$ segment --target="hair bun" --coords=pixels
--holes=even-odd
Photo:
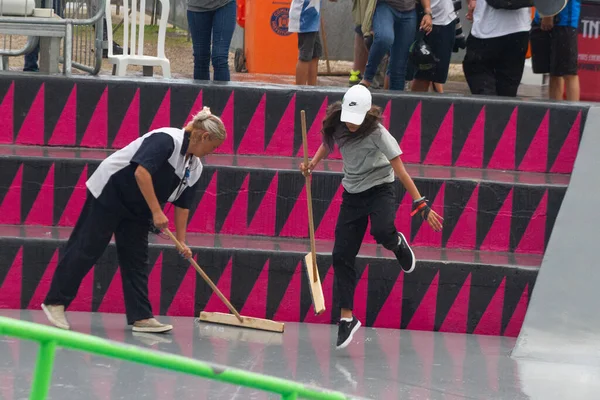
[[[201,122],[206,120],[212,116],[212,114],[209,107],[203,107],[203,109],[199,112],[196,115],[194,119]]]

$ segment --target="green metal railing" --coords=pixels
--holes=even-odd
[[[266,391],[281,395],[284,400],[308,399],[325,400],[350,399],[345,394],[306,386],[295,382],[204,362],[177,355],[147,350],[140,347],[118,343],[92,336],[33,323],[4,317],[0,317],[0,336],[13,336],[21,339],[37,341],[40,345],[32,382],[32,389],[30,395],[30,400],[42,400],[46,399],[51,383],[54,360],[57,347],[63,347],[161,368]]]

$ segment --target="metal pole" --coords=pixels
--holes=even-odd
[[[47,392],[52,370],[52,363],[54,355],[54,346],[76,350],[169,370],[248,387],[282,395],[287,400],[293,400],[292,393],[298,398],[303,398],[317,400],[348,400],[347,396],[341,393],[308,386],[301,383],[264,375],[248,371],[205,362],[169,353],[158,352],[135,346],[127,345],[110,341],[93,336],[13,319],[0,316],[0,336],[6,335],[41,342],[42,346],[33,381],[34,393],[37,397],[32,396],[29,400],[42,400]]]
[[[72,41],[73,33],[73,26],[70,21],[67,21],[64,48],[65,56],[64,69],[64,73],[66,76],[70,76],[72,71],[72,49],[73,45]]]
[[[40,342],[40,346],[37,359],[32,382],[32,389],[30,395],[30,400],[45,400],[47,397],[51,383],[52,377],[53,366],[56,348],[56,343],[53,341],[47,341],[43,342]]]

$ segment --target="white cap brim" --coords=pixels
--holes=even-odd
[[[366,113],[356,113],[346,110],[342,110],[340,118],[342,122],[347,122],[356,125],[360,125],[363,123],[366,116]]]

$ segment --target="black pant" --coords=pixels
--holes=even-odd
[[[486,39],[479,39],[470,34],[467,40],[467,48],[465,57],[463,61],[463,68],[465,76],[472,94],[479,95],[492,95],[516,97],[519,85],[522,78],[529,37],[529,32],[519,32],[499,37]]]
[[[148,235],[150,223],[124,218],[112,212],[106,208],[88,192],[86,203],[66,246],[64,253],[58,265],[52,281],[51,287],[44,303],[48,305],[64,305],[66,309],[74,299],[84,278],[104,252],[114,232],[121,274],[127,320],[128,324],[132,324],[136,321],[153,317],[152,310],[148,297],[148,278],[149,274],[148,259]]]
[[[342,203],[335,231],[335,242],[332,256],[335,275],[336,287],[340,297],[340,308],[352,310],[355,289],[357,282],[357,272],[355,266],[355,260],[361,246],[369,220],[371,221],[371,234],[379,244],[392,251],[398,247],[399,237],[394,223],[396,210],[396,198],[393,183],[379,185],[360,193],[352,194],[344,191]]]

